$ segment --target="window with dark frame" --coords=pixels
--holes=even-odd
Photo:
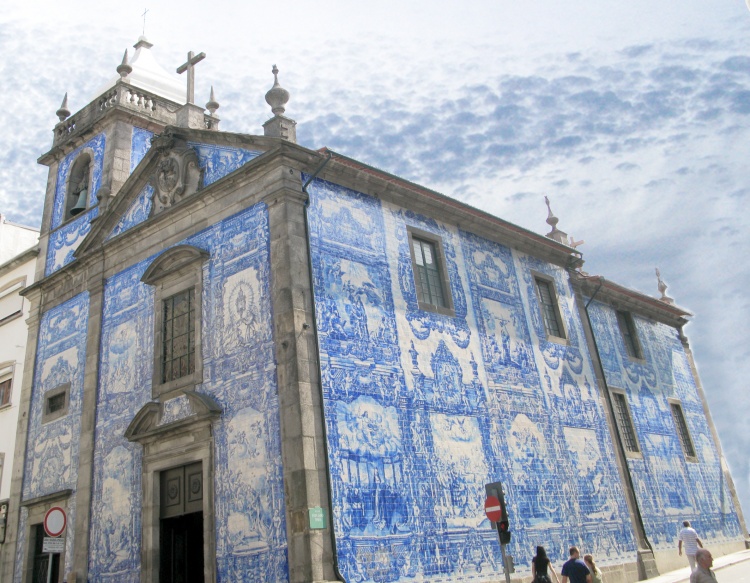
[[[560,318],[557,305],[556,298],[551,282],[545,279],[539,278],[535,278],[536,285],[538,290],[541,308],[545,330],[548,335],[560,338],[565,338],[564,330]]]
[[[636,436],[626,397],[624,394],[617,392],[612,392],[615,408],[614,406],[617,425],[619,429],[623,444],[627,452],[634,453],[641,453]]]
[[[195,369],[195,291],[193,287],[163,300],[162,357],[162,383],[166,383],[192,374]]]
[[[627,355],[632,358],[642,359],[642,354],[639,344],[634,320],[631,313],[617,310],[617,318],[619,329],[625,345]]]
[[[12,377],[0,381],[0,408],[10,403],[11,395],[12,381]]]
[[[42,424],[47,423],[55,420],[67,415],[70,401],[70,383],[65,383],[53,389],[46,392],[44,396],[44,404],[42,414]]]
[[[419,302],[442,308],[449,308],[443,286],[443,280],[438,258],[437,243],[412,236],[414,258],[415,280]]]
[[[697,458],[696,454],[688,428],[681,405],[678,403],[671,402],[670,405],[672,414],[676,427],[677,433],[683,449],[684,455],[688,458]]]

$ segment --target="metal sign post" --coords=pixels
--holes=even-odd
[[[510,532],[508,528],[509,524],[502,485],[500,482],[490,483],[485,485],[487,497],[485,501],[485,512],[487,517],[498,531],[503,567],[506,583],[511,583],[510,577],[512,561],[512,558],[506,554],[506,545],[510,540]]]
[[[505,544],[501,543],[501,552],[506,583],[511,583],[510,575],[510,571],[509,571],[506,553]]]
[[[67,523],[67,516],[64,509],[59,507],[51,507],[44,516],[43,526],[45,531],[48,536],[43,539],[43,552],[48,552],[47,579],[47,583],[51,583],[53,566],[53,558],[55,554],[64,552],[65,538],[58,538],[65,530]]]

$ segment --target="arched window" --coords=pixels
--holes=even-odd
[[[74,163],[70,172],[66,199],[65,204],[66,204],[64,217],[66,220],[75,216],[87,210],[91,184],[91,158],[89,154],[85,153],[79,156]]]

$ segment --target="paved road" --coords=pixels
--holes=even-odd
[[[717,583],[750,583],[750,550],[745,550],[732,554],[714,558],[714,569],[717,579]],[[642,583],[688,583],[690,574],[689,568],[686,567],[679,570],[666,573],[655,578],[640,582]]]
[[[750,563],[744,562],[724,567],[716,571],[717,583],[750,583]]]

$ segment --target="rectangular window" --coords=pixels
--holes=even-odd
[[[642,358],[642,354],[638,340],[635,324],[631,313],[622,311],[617,311],[617,318],[619,329],[625,345],[626,351],[629,357],[640,359]]]
[[[5,378],[7,379],[0,380],[0,408],[7,405],[11,402],[12,377]]]
[[[4,285],[0,290],[0,325],[13,320],[18,317],[22,316],[24,298],[18,294],[25,288],[26,282],[26,277],[20,277]]]
[[[430,233],[425,232],[409,227],[408,232],[413,271],[419,309],[431,311],[450,316],[455,315],[452,300],[442,244],[441,240]]]
[[[635,431],[626,397],[623,393],[612,392],[616,421],[622,440],[625,450],[630,453],[639,453],[640,451]]]
[[[163,300],[162,356],[162,384],[193,374],[195,367],[195,290],[191,288]]]
[[[543,321],[546,333],[550,336],[565,339],[565,334],[561,319],[552,281],[537,277],[535,280],[538,292]]]
[[[695,451],[682,408],[680,403],[670,401],[670,405],[678,436],[681,443],[684,454],[691,461],[695,461],[697,457]]]
[[[415,238],[412,239],[416,267],[415,278],[417,286],[417,290],[420,302],[440,307],[446,307],[442,285],[442,280],[438,263],[435,243]]]
[[[68,411],[70,391],[70,383],[66,383],[46,392],[44,398],[44,406],[42,414],[42,422],[43,424],[57,419],[66,415]]]

